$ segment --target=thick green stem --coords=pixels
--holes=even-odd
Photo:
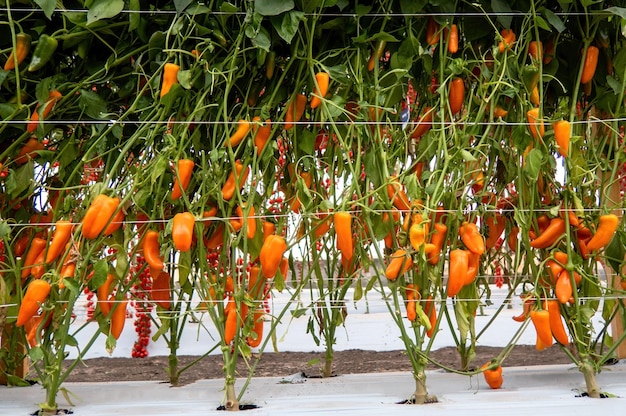
[[[594,366],[589,357],[584,357],[579,365],[579,369],[582,373],[584,377],[588,396],[592,398],[600,398],[600,391],[597,383],[595,366]]]

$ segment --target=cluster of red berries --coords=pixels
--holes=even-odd
[[[94,298],[95,294],[86,287],[84,290],[84,293],[86,296],[87,303],[86,306],[87,321],[91,321],[93,318],[95,311],[95,306]]]
[[[496,287],[501,288],[502,287],[504,283],[504,279],[502,267],[498,264],[497,264],[494,270],[494,283]]]
[[[286,147],[282,138],[278,138],[277,141],[277,145],[279,153],[278,161],[278,165],[281,169],[285,166],[286,162],[286,155],[287,151]]]
[[[152,287],[152,278],[147,267],[144,267],[146,259],[141,256],[137,256],[136,262],[131,269],[131,274],[136,276],[135,282],[132,287],[133,302],[136,312],[134,324],[138,339],[133,345],[133,349],[131,354],[133,358],[144,358],[148,356],[148,352],[147,348],[150,342],[151,328],[151,311],[153,307],[148,298],[148,294]]]
[[[278,214],[282,212],[284,199],[280,194],[275,195],[277,196],[272,196],[268,201],[269,204],[268,211],[273,214]]]

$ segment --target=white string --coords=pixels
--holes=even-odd
[[[445,12],[427,12],[405,13],[363,13],[365,14],[352,13],[322,12],[324,13],[301,12],[303,16],[310,16],[347,17],[353,18],[376,17],[413,17],[446,16],[458,17],[507,16],[527,16],[527,12],[517,11],[500,12],[486,11],[466,11],[460,12],[456,11],[451,13]],[[135,10],[123,9],[118,14],[160,15],[176,15],[180,13],[175,10]],[[580,12],[579,11],[565,12],[556,11],[552,13],[557,16],[611,16],[614,14],[603,10]],[[219,16],[246,16],[250,13],[247,11],[237,11],[231,12],[227,11],[211,10],[209,14]],[[39,8],[14,8],[9,10],[13,13],[43,13],[43,10]],[[89,9],[77,9],[55,8],[52,13],[88,13]],[[182,12],[185,14],[195,14],[193,8],[189,8]],[[8,12],[9,8],[1,7],[0,12]]]

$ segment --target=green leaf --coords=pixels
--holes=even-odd
[[[626,69],[626,46],[620,48],[613,58],[613,64],[615,69],[615,73],[620,75],[625,73]]]
[[[549,23],[551,25],[560,33],[564,31],[566,28],[563,22],[559,16],[558,16],[550,10],[546,9],[542,9],[541,12]]]
[[[117,15],[124,9],[124,0],[96,0],[93,4],[89,9],[87,13],[87,23],[88,25],[103,19],[115,17]]]
[[[55,0],[35,0],[35,2],[43,11],[45,15],[48,19],[51,19],[51,17],[55,9],[57,1]]]
[[[91,291],[95,291],[107,281],[107,276],[109,272],[108,264],[106,260],[102,259],[95,263],[93,268],[94,272],[92,277],[88,282],[88,286]]]
[[[36,346],[30,349],[28,354],[31,360],[34,362],[38,361],[44,358],[44,352],[42,348],[38,346]]]
[[[182,252],[179,254],[178,273],[179,282],[182,288],[188,281],[188,279],[191,269],[191,250],[186,252]]]
[[[7,221],[1,221],[0,224],[0,238],[3,238],[9,236],[11,232],[11,228],[8,224]]]
[[[626,233],[621,230],[617,230],[615,235],[605,250],[606,259],[609,264],[613,270],[616,274],[620,274],[622,269],[622,265],[626,254],[626,245],[624,244],[626,241]]]
[[[141,20],[140,10],[141,10],[140,0],[129,0],[129,26],[128,30],[132,32],[138,28],[140,24]]]
[[[306,155],[312,155],[315,147],[316,134],[314,132],[307,130],[302,130],[302,132],[298,135],[296,140],[297,142],[296,144],[299,152]]]
[[[403,14],[414,14],[422,11],[427,4],[428,4],[428,0],[400,0],[400,7]]]
[[[353,300],[356,302],[362,299],[363,295],[363,290],[362,286],[361,279],[357,279],[355,287],[354,292]]]
[[[71,293],[74,297],[75,297],[79,296],[80,292],[79,284],[77,280],[73,278],[72,278],[67,277],[63,279],[63,282],[67,290],[68,289]]]
[[[545,19],[544,19],[540,16],[536,16],[535,22],[539,28],[549,31],[551,30],[550,26],[548,24]]]
[[[280,37],[288,43],[290,43],[297,32],[299,25],[301,21],[305,20],[305,15],[303,12],[295,11],[290,11],[290,12],[283,14],[280,16],[274,16],[270,18],[270,20],[274,28]]]
[[[613,6],[603,10],[606,12],[608,12],[618,16],[622,18],[622,19],[626,19],[626,8],[614,6]]]
[[[177,13],[182,13],[192,2],[192,0],[174,0],[174,3]]]
[[[254,0],[254,11],[259,14],[263,16],[274,16],[294,9],[295,5],[293,0]]]
[[[271,43],[271,37],[269,33],[265,28],[261,27],[259,31],[256,36],[251,39],[253,45],[266,51],[270,53]]]
[[[493,11],[497,14],[497,20],[506,28],[510,28],[512,20],[512,10],[510,6],[510,2],[507,0],[491,0],[491,7]]]
[[[102,119],[106,117],[107,113],[107,106],[105,101],[95,92],[84,89],[80,91],[80,95],[78,104],[82,111],[83,111],[89,116],[94,119]]]
[[[607,83],[609,87],[613,90],[614,94],[616,95],[620,94],[622,88],[622,84],[613,77],[607,74],[606,79]]]
[[[191,89],[192,87],[192,71],[188,70],[182,70],[177,73],[177,78],[181,86],[186,89]]]
[[[530,180],[537,181],[540,172],[543,159],[543,153],[540,149],[533,148],[526,157],[524,169]]]

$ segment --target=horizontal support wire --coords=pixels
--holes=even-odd
[[[228,121],[194,120],[133,120],[61,120],[48,119],[44,120],[39,120],[37,124],[48,124],[89,125],[108,124],[113,125],[118,124],[141,125],[151,124],[172,125],[176,124],[185,125],[191,124],[200,125],[239,125],[241,121],[237,120]],[[551,122],[547,119],[540,119],[533,123],[521,121],[519,122],[497,121],[447,121],[442,122],[438,121],[424,122],[416,120],[412,124],[419,124],[428,125],[432,127],[443,125],[447,128],[454,126],[534,126],[542,122]],[[381,126],[401,126],[406,124],[406,122],[400,121],[392,121],[388,122],[378,121],[339,121],[337,122],[327,122],[323,125]],[[596,118],[590,118],[586,120],[576,120],[571,122],[572,125],[581,124],[605,124],[615,122],[626,122],[626,117],[604,119]],[[314,122],[308,121],[295,121],[291,122],[281,121],[272,121],[272,125],[283,125],[288,124],[309,126]],[[24,124],[28,124],[31,120],[3,120],[1,124],[19,125]],[[250,121],[251,125],[256,123]]]

